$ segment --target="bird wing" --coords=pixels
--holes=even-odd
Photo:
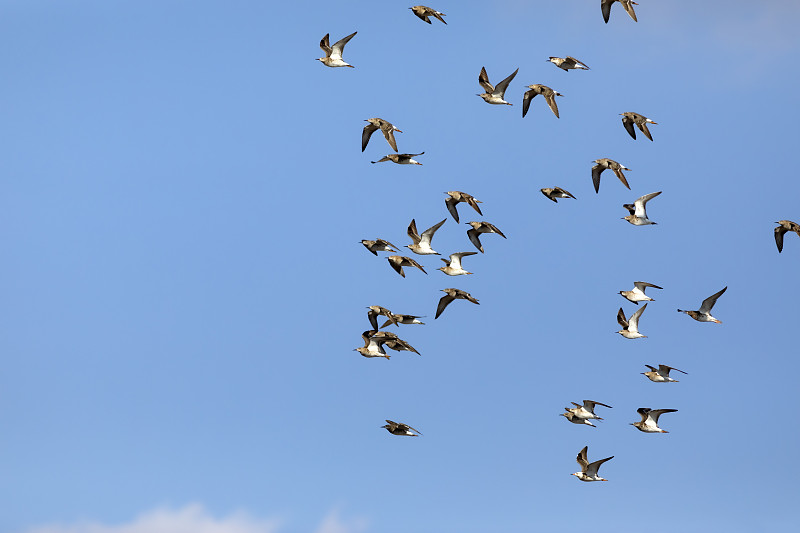
[[[469,293],[465,291],[458,289],[456,289],[457,293],[457,296],[463,299],[465,299],[475,304],[479,305],[479,301],[476,299]]]
[[[594,186],[596,193],[599,193],[600,180],[602,172],[603,172],[604,168],[602,168],[600,164],[597,164],[592,167],[592,178]]]
[[[599,468],[603,463],[613,458],[614,456],[613,456],[590,463],[586,466],[586,471],[585,473],[589,476],[596,476]]]
[[[380,128],[372,123],[368,123],[364,128],[362,132],[362,152],[364,151],[373,133]]]
[[[499,96],[502,98],[505,92],[508,85],[513,79],[516,75],[519,69],[517,68],[513,73],[497,84],[492,94]]]
[[[653,139],[651,133],[650,133],[646,122],[640,122],[636,124],[639,128],[645,135],[649,140],[653,141]]]
[[[603,17],[605,23],[608,23],[610,15],[611,6],[615,0],[601,0],[601,9]]]
[[[479,234],[473,227],[467,231],[467,234],[469,239],[481,253],[485,253],[481,243],[479,239]]]
[[[477,255],[477,252],[462,252],[458,253],[450,254],[450,260],[449,264],[454,268],[461,269],[462,267],[461,260],[463,256]]]
[[[422,242],[426,242],[430,245],[432,239],[436,231],[445,223],[447,219],[446,218],[441,221],[433,226],[429,228],[422,233],[421,240]]]
[[[636,413],[639,413],[641,417],[641,422],[645,422],[647,419],[651,410],[650,408],[638,408]]]
[[[567,59],[570,60],[577,65],[579,64],[580,65],[587,69],[589,69],[589,68],[586,64],[575,58],[571,56],[567,56],[566,60]]]
[[[372,327],[372,329],[377,331],[379,328],[378,329],[377,319],[378,313],[377,313],[371,309],[368,312],[368,319]]]
[[[613,170],[615,174],[622,183],[630,190],[630,187],[623,173],[621,168],[615,168]]]
[[[414,244],[418,244],[420,242],[421,238],[416,227],[415,219],[412,219],[407,229],[407,233],[412,240]]]
[[[403,277],[406,277],[402,268],[402,260],[401,256],[388,256],[387,259],[389,263],[395,271]]]
[[[624,312],[622,308],[620,308],[618,312],[617,319],[618,322],[623,329],[627,329],[629,327],[629,323],[625,316]]]
[[[424,269],[418,262],[413,259],[409,257],[403,257],[404,260],[407,265],[408,266],[412,266],[418,268],[424,272],[422,273],[427,273]]]
[[[623,114],[622,122],[626,130],[633,139],[636,139],[636,135],[635,130],[633,124],[633,120],[628,116]]]
[[[603,406],[609,408],[613,408],[609,405],[607,405],[600,402],[589,400],[584,400],[583,402],[585,407],[593,412],[595,405],[598,405]]]
[[[635,22],[638,22],[633,6],[631,1],[626,1],[628,2],[622,2],[623,5],[626,11]]]
[[[682,373],[687,374],[689,374],[688,373],[679,369],[667,365],[659,364],[659,371],[661,372],[665,372],[668,374],[670,370],[675,370]]]
[[[550,108],[557,118],[560,118],[555,96],[557,96],[553,93],[545,96],[545,97]]]
[[[331,48],[331,59],[342,59],[343,50],[346,44],[355,36],[357,32],[355,32],[336,42]]]
[[[647,307],[647,303],[646,303],[634,313],[631,316],[629,320],[629,325],[628,330],[633,333],[639,333],[638,326],[638,322],[641,315]]]
[[[326,54],[326,56],[330,56],[332,51],[329,42],[329,34],[327,34],[321,39],[320,43],[320,47]]]
[[[402,430],[403,429],[407,431],[410,430],[421,435],[423,434],[417,430],[409,425],[405,424],[399,424]]]
[[[431,10],[433,15],[434,16],[443,23],[446,24],[447,24],[445,20],[441,17],[446,16],[445,14],[434,10]]]
[[[440,300],[437,306],[436,314],[435,315],[435,319],[439,317],[444,310],[444,309],[456,298],[446,293]]]
[[[380,238],[378,238],[377,237],[376,242],[381,244],[385,246],[388,246],[396,249],[398,247],[390,242]]]
[[[487,222],[483,222],[484,226],[489,228],[492,232],[499,234],[501,237],[506,238],[506,237],[496,226],[492,224]]]
[[[477,204],[481,202],[472,196],[462,192],[462,195],[465,199],[468,204],[477,212],[482,215],[479,205]],[[800,234],[800,228],[798,228],[798,234]]]
[[[489,82],[488,75],[484,67],[483,66],[479,75],[479,83],[486,93],[493,94],[496,88]]]
[[[657,191],[659,192],[650,193],[639,198],[634,202],[635,210],[635,217],[642,217],[646,218],[646,203],[653,198],[661,194],[663,191]]]
[[[382,128],[382,132],[387,141],[395,152],[398,152],[396,141],[394,135],[394,129],[390,124],[388,128]]]
[[[588,465],[588,460],[587,456],[588,446],[585,446],[578,454],[576,459],[579,465],[581,466],[582,472],[585,472]]]
[[[727,286],[721,290],[713,295],[707,298],[702,302],[699,312],[703,314],[709,313],[715,304],[718,298],[727,290]]]
[[[559,187],[555,187],[555,190],[561,193],[566,195],[571,198],[576,199],[572,194],[564,189]]]
[[[524,93],[523,100],[522,109],[522,113],[523,119],[527,113],[530,106],[531,100],[535,97],[537,93],[533,90],[529,90]]]
[[[788,230],[781,225],[774,229],[774,234],[776,243],[779,253],[783,252],[782,251],[783,245],[784,235]]]
[[[457,206],[458,201],[451,197],[445,198],[446,207],[457,223],[459,223],[459,218],[456,206]]]
[[[657,372],[657,369],[655,367],[646,364],[645,366],[651,370],[649,371]],[[660,367],[662,366],[664,365],[660,365]]]
[[[653,421],[654,425],[658,425],[658,420],[661,415],[665,413],[676,412],[676,409],[659,409],[655,410],[650,410],[648,413],[648,417]]]
[[[651,287],[657,289],[662,289],[662,287],[649,283],[645,282],[638,281],[634,282],[634,286],[643,292],[644,292],[646,287]]]

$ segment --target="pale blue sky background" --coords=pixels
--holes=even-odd
[[[0,246],[0,340],[0,531],[4,533],[146,533],[563,532],[671,532],[789,530],[796,520],[799,433],[795,421],[800,239],[790,234],[780,255],[771,234],[776,219],[800,220],[800,186],[797,173],[798,3],[790,0],[706,2],[641,0],[635,24],[618,4],[604,25],[598,0],[465,2],[437,1],[449,25],[422,23],[399,1],[297,2],[274,9],[269,1],[89,1],[7,0],[0,2]],[[411,218],[423,229],[447,217],[433,244],[442,254],[472,250],[463,221],[486,219],[508,236],[484,235],[485,254],[464,260],[473,277],[446,278],[436,257],[417,257],[430,274],[412,271],[403,279],[358,243],[378,236],[404,246]],[[353,352],[367,326],[366,305],[426,316],[426,326],[404,326],[396,332],[422,352],[368,360]],[[639,324],[647,339],[629,341],[615,334],[617,308],[637,309],[617,295],[638,279],[661,285]],[[424,152],[422,166],[370,165],[391,150],[378,133],[361,154],[362,120],[377,116],[395,123],[400,152]],[[587,398],[610,404],[598,429],[569,424],[558,415],[566,404]],[[520,67],[505,96],[514,106],[489,106],[475,96],[482,65],[495,83]],[[329,69],[318,63],[318,41],[329,31],[332,42],[355,31],[344,56],[356,69]],[[592,160],[607,156],[628,166],[631,192],[606,173],[598,196],[590,184]],[[560,120],[536,97],[525,120],[520,117],[524,85],[542,83],[559,91]],[[646,435],[629,426],[641,406],[679,409],[661,420],[669,435]],[[620,205],[655,190],[664,192],[647,206],[656,227],[631,227]],[[483,219],[461,204],[461,226],[448,217],[442,191],[463,190],[483,201]],[[575,455],[586,444],[592,460],[615,455],[601,470],[608,483],[579,483]],[[628,137],[618,113],[636,111],[654,119],[653,142]],[[694,322],[674,309],[691,308],[728,285],[713,311],[721,325]],[[690,372],[677,384],[653,384],[638,373],[662,362]],[[444,287],[469,290],[482,305],[456,301],[435,322],[432,318]],[[380,427],[386,418],[410,423],[426,435],[416,439],[393,437]],[[576,55],[593,70],[564,72],[545,61],[548,56]],[[578,197],[552,204],[538,190],[557,184]],[[656,524],[641,524],[650,509],[661,510]]]

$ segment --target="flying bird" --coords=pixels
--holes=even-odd
[[[457,204],[463,202],[469,205],[482,216],[480,208],[477,204],[482,202],[471,195],[460,191],[448,191],[444,193],[449,195],[449,197],[445,199],[446,207],[457,223],[459,223],[459,216],[456,208]]]
[[[587,425],[592,427],[596,427],[589,419],[581,418],[575,415],[569,408],[565,408],[566,412],[560,414],[559,416],[563,416],[570,422],[574,424],[578,424]]]
[[[642,115],[632,112],[621,113],[622,118],[622,122],[626,130],[633,139],[636,139],[636,134],[633,126],[636,125],[649,140],[654,141],[647,126],[648,123],[653,124],[657,124],[656,122]]]
[[[662,364],[659,364],[658,369],[650,365],[644,365],[651,370],[641,374],[645,376],[650,380],[654,382],[679,382],[668,375],[672,369],[682,373],[687,374],[686,372],[670,366]]]
[[[423,435],[419,431],[408,425],[407,424],[394,422],[390,420],[386,420],[387,424],[380,427],[387,429],[390,433],[394,435],[407,436],[418,436]]]
[[[440,255],[436,251],[431,248],[431,241],[436,231],[445,223],[447,219],[444,219],[426,230],[420,236],[416,227],[415,219],[412,220],[408,227],[407,232],[409,236],[413,241],[411,245],[405,246],[418,255]]]
[[[424,154],[425,152],[421,153],[415,154],[402,153],[404,154],[389,154],[377,161],[371,161],[372,164],[377,163],[389,161],[393,162],[397,164],[408,164],[423,165],[412,158]]]
[[[354,349],[354,351],[358,351],[362,356],[369,358],[382,357],[390,360],[390,356],[386,354],[383,345],[386,341],[386,339],[381,337],[376,338],[375,334],[379,332],[373,330],[369,330],[362,333],[362,339],[364,339],[365,346]]]
[[[446,264],[446,266],[437,268],[444,273],[451,276],[474,274],[465,270],[462,266],[461,261],[463,257],[477,254],[477,252],[462,252],[451,254],[448,259],[441,258]]]
[[[635,22],[638,22],[633,6],[639,4],[631,0],[601,0],[601,9],[604,21],[608,23],[610,15],[611,7],[614,2],[618,2],[622,4],[622,5],[626,11]]]
[[[710,312],[719,297],[727,290],[727,286],[721,290],[703,301],[699,310],[682,310],[678,309],[678,311],[686,314],[695,320],[703,322],[708,322],[721,323],[721,321],[713,317]]]
[[[415,267],[420,269],[423,273],[427,274],[423,267],[413,259],[409,257],[396,255],[386,257],[388,261],[394,270],[403,277],[405,277],[405,274],[402,267]]]
[[[386,327],[391,324],[399,325],[400,324],[408,325],[413,324],[419,324],[424,325],[424,323],[418,320],[421,316],[398,314],[393,314],[394,323],[392,320],[387,320],[381,327],[381,329]]]
[[[398,151],[394,134],[395,131],[402,133],[402,131],[386,120],[377,117],[364,120],[369,123],[363,128],[362,135],[362,152],[364,152],[371,137],[374,132],[380,129],[382,132],[386,140],[394,151]]]
[[[377,317],[380,316],[384,316],[389,319],[387,323],[391,323],[397,325],[397,321],[391,311],[381,306],[374,305],[368,307],[368,319],[371,325],[373,330],[378,330]]]
[[[441,289],[447,294],[441,298],[438,304],[435,319],[439,317],[447,306],[456,299],[464,299],[479,305],[479,301],[466,291],[454,288]]]
[[[391,243],[383,239],[378,238],[375,240],[362,240],[361,242],[365,247],[365,248],[376,256],[379,255],[376,253],[380,251],[391,252],[398,252],[397,247]]]
[[[558,96],[563,96],[562,94],[557,92],[549,87],[539,84],[528,85],[529,90],[524,93],[522,108],[522,116],[525,117],[528,111],[532,99],[538,95],[542,95],[545,99],[551,110],[558,119],[559,117],[559,113],[555,97]]]
[[[581,472],[570,474],[578,477],[582,481],[586,482],[601,481],[608,481],[607,479],[603,478],[598,475],[598,470],[601,465],[614,457],[613,456],[590,463],[589,463],[587,458],[588,446],[585,446],[579,453],[577,456],[577,461],[581,468]]]
[[[573,195],[564,189],[559,187],[552,188],[545,188],[539,189],[547,198],[556,203],[558,203],[558,198],[569,198],[576,199]]]
[[[329,67],[347,67],[354,68],[353,66],[345,62],[342,57],[343,50],[345,46],[358,32],[354,32],[338,41],[331,47],[329,41],[329,34],[325,35],[320,42],[320,48],[325,52],[326,56],[322,58],[317,59],[325,65]]]
[[[469,239],[481,253],[485,253],[483,247],[479,239],[479,235],[482,233],[496,233],[505,239],[505,236],[497,227],[490,223],[483,221],[472,221],[467,224],[472,226],[472,229],[468,230],[467,233]]]
[[[394,333],[386,331],[379,331],[373,334],[373,338],[378,339],[383,339],[386,347],[396,351],[409,351],[420,355],[418,351],[405,341],[401,339]]]
[[[784,234],[788,231],[792,231],[796,233],[800,236],[800,224],[787,220],[781,220],[775,223],[780,225],[774,229],[774,234],[776,243],[779,253],[782,253],[783,246]]]
[[[634,289],[627,291],[621,291],[618,293],[629,301],[638,305],[638,302],[643,301],[655,301],[646,295],[644,291],[648,286],[657,289],[662,289],[662,287],[646,282],[636,281],[634,284]]]
[[[599,193],[600,179],[602,172],[608,169],[611,169],[622,183],[630,190],[630,186],[621,170],[632,170],[613,160],[606,158],[604,158],[593,161],[597,164],[592,167],[592,179],[596,193]]]
[[[612,408],[611,406],[603,403],[590,400],[583,400],[583,405],[574,402],[570,402],[576,407],[572,408],[564,408],[573,413],[576,417],[584,419],[593,419],[604,420],[593,412],[596,405],[600,405],[608,408]]]
[[[649,408],[640,408],[636,410],[641,415],[641,421],[629,424],[634,426],[642,432],[653,433],[667,433],[669,432],[658,427],[658,419],[663,413],[677,412],[677,409],[661,409],[653,410]]]
[[[482,67],[479,77],[479,83],[486,92],[476,95],[481,97],[486,102],[490,104],[500,105],[501,104],[512,105],[512,104],[504,100],[504,94],[508,85],[516,75],[519,69],[516,70],[510,75],[495,86],[490,83],[488,77],[485,67]]]
[[[547,61],[552,63],[559,68],[566,71],[573,69],[589,70],[589,67],[582,62],[575,58],[570,56],[565,57],[567,58],[554,57],[550,57]]]
[[[658,223],[649,220],[646,213],[646,203],[653,198],[661,194],[662,190],[657,192],[650,193],[639,198],[632,204],[624,204],[623,207],[628,210],[630,214],[622,218],[631,224],[639,226],[644,225],[654,225]]]
[[[428,24],[432,24],[430,18],[431,15],[443,23],[447,24],[442,17],[447,15],[426,6],[418,5],[418,6],[409,7],[416,16]]]
[[[638,324],[640,317],[646,308],[648,303],[645,303],[644,305],[631,315],[630,319],[626,319],[624,312],[622,308],[619,309],[617,317],[618,322],[622,328],[618,333],[628,339],[646,338],[646,336],[641,334],[638,329]]]

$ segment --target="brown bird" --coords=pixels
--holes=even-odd
[[[387,309],[381,306],[374,305],[368,307],[368,319],[371,325],[373,330],[378,330],[377,317],[380,316],[384,316],[389,319],[386,323],[391,323],[397,326],[397,321],[394,317],[393,313]]]
[[[557,187],[552,188],[544,188],[540,190],[547,198],[556,203],[558,198],[571,198],[576,199],[573,195],[564,189]]]
[[[505,236],[497,227],[490,223],[483,221],[480,222],[476,221],[472,221],[467,224],[472,226],[472,229],[468,230],[467,233],[469,239],[481,253],[485,253],[483,247],[479,239],[479,235],[482,233],[494,233],[498,234],[505,239]]]
[[[626,188],[631,189],[622,171],[623,170],[632,170],[613,160],[606,158],[604,158],[593,161],[597,164],[592,167],[592,179],[596,193],[599,193],[600,179],[602,172],[608,169],[611,169]]]
[[[364,346],[354,349],[354,351],[358,351],[362,356],[369,358],[382,357],[390,360],[390,356],[386,354],[383,345],[387,339],[380,337],[374,337],[378,332],[374,330],[368,330],[362,333],[362,338],[364,341]]]
[[[465,202],[469,205],[482,216],[480,208],[477,204],[483,202],[466,193],[459,191],[448,191],[444,193],[450,196],[445,199],[446,207],[458,224],[459,222],[459,216],[456,207],[458,203]]]
[[[529,90],[524,93],[522,108],[522,116],[525,117],[528,111],[532,99],[538,95],[542,95],[546,100],[551,110],[558,119],[559,117],[559,113],[555,97],[563,95],[546,86],[538,84],[528,85]]]
[[[405,256],[393,255],[386,258],[394,270],[403,277],[405,277],[405,274],[402,267],[414,267],[418,268],[427,274],[423,267],[413,259]]]
[[[353,66],[345,62],[342,57],[343,50],[345,46],[358,32],[355,32],[337,41],[331,48],[329,41],[329,34],[325,35],[320,42],[320,48],[325,52],[326,56],[322,58],[317,59],[325,65],[329,67],[347,67],[354,68]]]
[[[667,433],[669,432],[658,427],[658,420],[660,416],[665,413],[677,412],[677,409],[661,409],[653,410],[649,408],[640,408],[636,410],[641,415],[641,421],[629,424],[634,426],[642,432],[655,433]]]
[[[418,5],[418,6],[409,7],[416,16],[428,24],[432,24],[429,17],[432,16],[434,17],[446,25],[447,24],[442,17],[447,15],[426,6]]]
[[[373,133],[379,129],[381,130],[385,138],[393,150],[397,152],[397,147],[394,135],[394,131],[402,133],[402,131],[386,120],[377,117],[364,120],[369,123],[364,128],[362,132],[362,151],[363,153]]]
[[[387,320],[381,327],[381,329],[384,328],[393,323],[396,325],[402,324],[406,325],[411,324],[419,324],[424,325],[424,323],[418,320],[421,316],[398,314],[393,314],[394,322]]]
[[[512,105],[512,104],[504,100],[504,94],[508,85],[516,75],[519,69],[517,69],[510,75],[495,86],[494,86],[489,82],[488,75],[484,67],[482,67],[479,77],[479,83],[485,91],[484,93],[476,95],[483,99],[486,103],[497,105]]]
[[[397,164],[408,164],[423,165],[412,158],[414,157],[426,153],[424,152],[416,154],[389,154],[377,161],[371,161],[372,164],[377,163],[389,161],[393,162]]]
[[[611,7],[614,2],[618,2],[622,4],[624,8],[631,18],[636,22],[638,22],[633,6],[634,5],[638,5],[637,3],[631,0],[601,0],[601,9],[602,13],[605,23],[608,23],[610,15]]]
[[[781,220],[775,223],[780,225],[774,229],[774,234],[776,243],[779,253],[782,253],[783,246],[784,234],[788,231],[792,231],[796,233],[800,236],[800,224],[787,220]]]
[[[475,304],[479,305],[479,301],[466,291],[454,288],[449,288],[441,290],[447,294],[441,298],[438,304],[435,319],[439,317],[447,306],[456,299],[465,299]]]
[[[422,436],[421,432],[406,424],[394,422],[390,420],[386,420],[387,424],[381,427],[386,429],[394,435],[407,436]]]
[[[622,122],[626,130],[633,139],[636,139],[636,134],[633,126],[636,125],[649,140],[654,141],[647,126],[648,123],[657,124],[656,122],[640,114],[632,112],[626,112],[621,114],[622,118]]]
[[[567,56],[566,58],[554,57],[550,57],[547,61],[552,63],[559,68],[566,71],[573,69],[589,70],[589,67],[582,62],[571,56]]]
[[[687,314],[696,321],[707,322],[722,323],[718,319],[714,318],[710,313],[718,298],[727,290],[727,285],[726,287],[703,301],[699,310],[682,310],[678,309],[678,311]]]
[[[577,461],[581,468],[581,472],[570,474],[577,476],[580,480],[585,482],[602,481],[608,481],[608,480],[599,476],[598,471],[599,467],[605,462],[613,458],[613,456],[600,460],[589,463],[587,457],[588,445],[581,450],[577,456]]]
[[[388,241],[379,238],[375,240],[362,240],[361,242],[366,248],[366,249],[372,253],[376,256],[378,251],[393,252],[398,252],[397,247]]]

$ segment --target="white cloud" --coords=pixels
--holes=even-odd
[[[214,518],[199,504],[190,504],[178,509],[161,508],[143,513],[128,523],[112,525],[87,521],[69,525],[52,525],[38,526],[27,530],[23,533],[281,533],[282,521],[277,519],[259,519],[242,512],[238,512],[222,518]],[[355,518],[345,522],[341,517],[338,509],[333,509],[322,520],[314,533],[360,533],[366,530],[367,522],[362,518]]]

